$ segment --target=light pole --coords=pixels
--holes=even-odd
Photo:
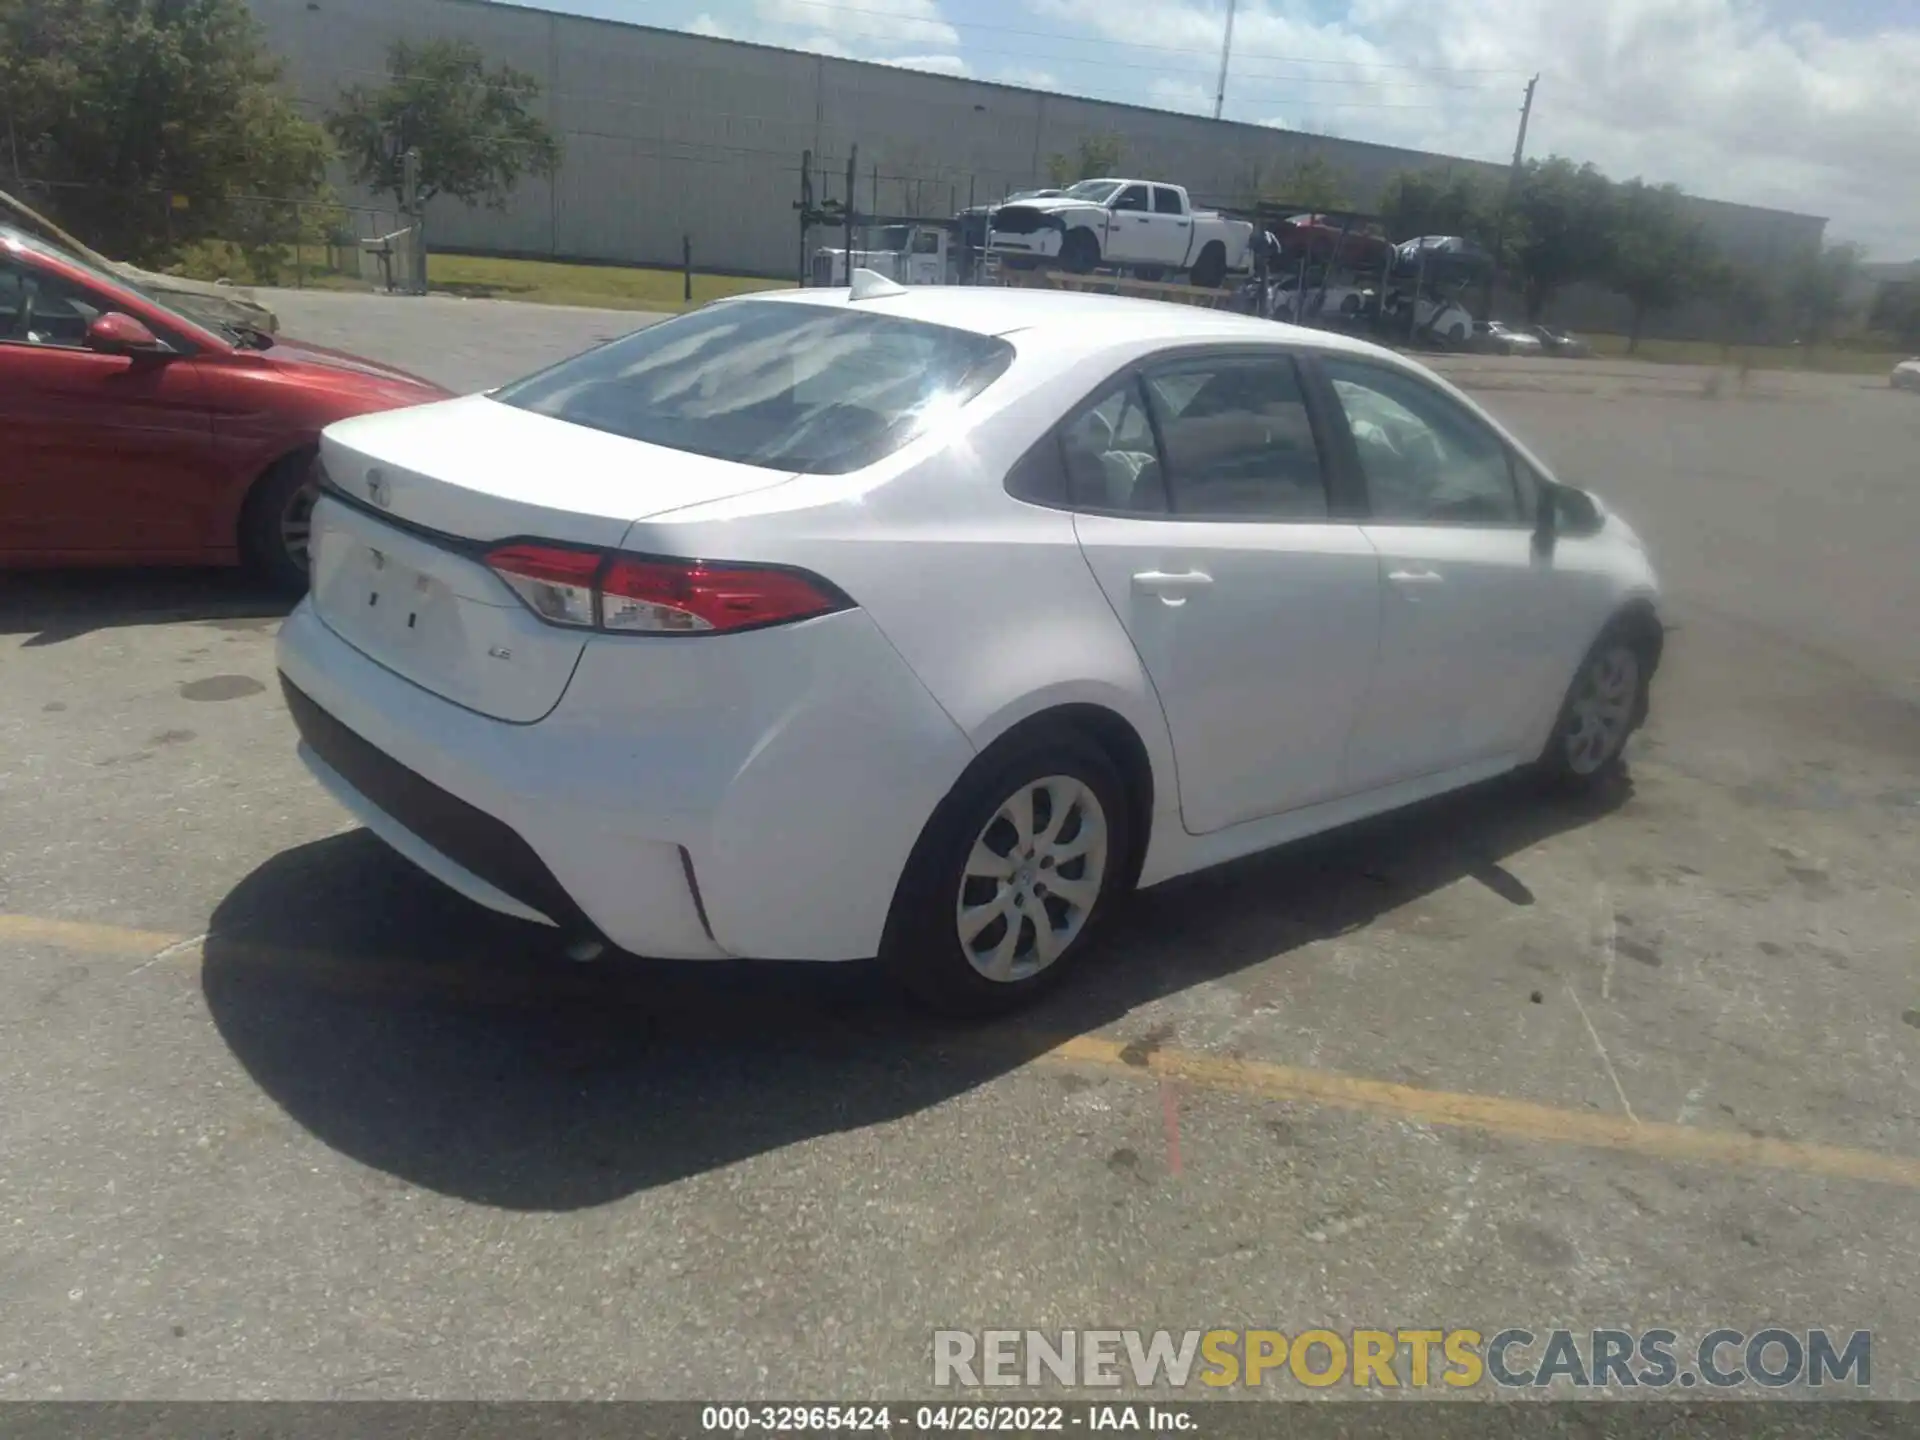
[[[1221,118],[1228,75],[1235,14],[1237,0],[1228,0],[1224,31],[1223,45],[1213,118],[1217,120]]]

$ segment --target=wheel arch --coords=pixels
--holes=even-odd
[[[1091,264],[1096,267],[1105,262],[1105,254],[1100,235],[1091,225],[1082,222],[1065,224],[1062,235],[1059,257],[1065,263],[1071,248],[1083,243],[1091,248]]]
[[[293,438],[292,443],[282,442],[274,446],[267,460],[252,464],[250,476],[238,490],[237,501],[226,521],[226,528],[236,548],[242,547],[248,510],[255,497],[270,478],[284,467],[299,460],[310,464],[319,454],[319,435],[315,433]]]
[[[1642,595],[1630,598],[1615,611],[1600,633],[1621,633],[1641,652],[1646,673],[1642,682],[1639,709],[1634,721],[1636,727],[1645,722],[1649,698],[1650,686],[1663,657],[1666,638],[1666,627],[1650,597]]]
[[[1650,597],[1642,595],[1629,598],[1613,612],[1601,633],[1617,631],[1627,634],[1641,647],[1648,662],[1649,677],[1663,656],[1667,629]]]
[[[980,745],[974,758],[955,779],[943,801],[960,791],[978,769],[994,763],[1006,753],[1062,731],[1071,731],[1093,742],[1118,770],[1127,785],[1131,843],[1125,876],[1129,889],[1137,881],[1150,842],[1157,806],[1174,795],[1173,776],[1159,777],[1152,753],[1138,726],[1117,708],[1090,698],[1063,698],[1031,710],[999,728],[990,741]]]

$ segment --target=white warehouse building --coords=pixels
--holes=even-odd
[[[542,257],[678,264],[684,234],[701,269],[791,276],[800,262],[796,216],[802,153],[809,150],[832,179],[821,194],[844,199],[848,156],[858,146],[857,210],[938,215],[1044,181],[1048,156],[1075,151],[1083,136],[1118,136],[1126,172],[1183,182],[1199,202],[1233,206],[1316,155],[1335,168],[1364,209],[1390,175],[1402,169],[1466,170],[1499,181],[1506,169],[1478,161],[1045,93],[1033,90],[480,0],[249,0],[303,105],[319,114],[351,83],[380,83],[393,40],[462,37],[541,82],[540,110],[565,144],[565,162],[554,182],[524,181],[502,212],[438,201],[429,212],[429,242],[438,246]],[[1823,218],[1703,200],[1694,202],[1716,241],[1732,256],[1767,265],[1821,240]],[[345,191],[350,202],[390,208],[392,201]],[[1593,313],[1598,296],[1576,309]]]

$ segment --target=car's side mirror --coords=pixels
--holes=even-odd
[[[1549,555],[1560,537],[1592,535],[1601,527],[1600,511],[1588,493],[1573,487],[1543,481],[1539,490],[1533,546],[1540,553]]]
[[[96,317],[87,327],[85,343],[88,349],[111,354],[166,353],[166,347],[143,322],[122,312],[104,312]]]

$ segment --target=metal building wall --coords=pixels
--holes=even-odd
[[[1203,203],[1241,203],[1309,157],[1320,156],[1346,176],[1355,204],[1368,207],[1389,175],[1407,167],[1469,172],[1500,182],[1502,165],[1123,106],[478,0],[250,0],[303,103],[317,112],[352,82],[379,83],[393,38],[469,37],[489,56],[535,74],[544,86],[539,108],[565,139],[566,161],[556,182],[524,181],[502,211],[476,210],[442,199],[429,211],[430,241],[441,246],[614,261],[678,263],[681,234],[690,234],[701,267],[789,275],[799,261],[794,215],[801,151],[811,149],[830,178],[823,194],[844,198],[847,157],[859,145],[856,204],[861,210],[942,214],[1044,181],[1048,155],[1073,152],[1085,135],[1118,135],[1125,171],[1183,182]],[[1765,265],[1821,240],[1822,218],[1697,200],[1693,208],[1728,254]],[[1591,294],[1568,298],[1568,324],[1614,323],[1616,298]]]

